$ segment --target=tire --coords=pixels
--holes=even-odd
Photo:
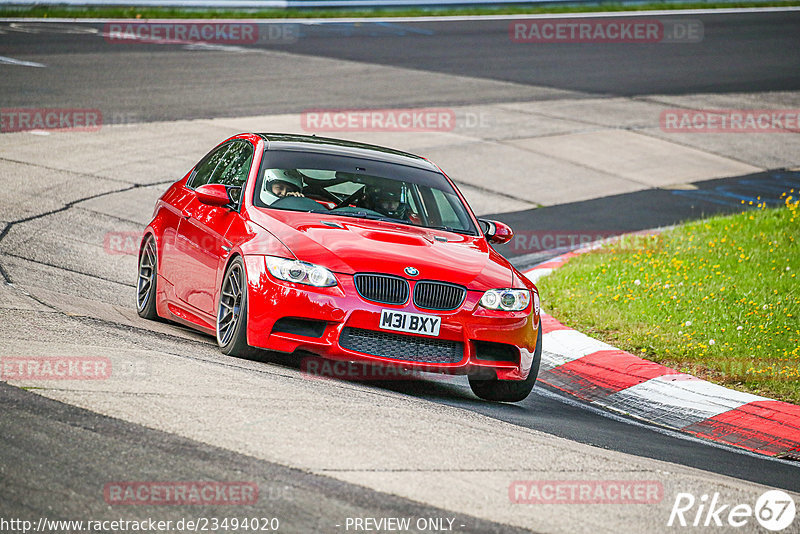
[[[151,320],[158,320],[159,318],[157,311],[156,301],[158,272],[158,257],[155,239],[152,235],[148,235],[144,241],[139,253],[137,289],[136,299],[138,315],[143,318]]]
[[[499,380],[495,377],[488,380],[477,377],[469,376],[469,383],[474,394],[480,398],[485,400],[501,402],[518,402],[524,400],[529,395],[533,388],[537,378],[540,364],[542,347],[542,329],[540,323],[532,365],[528,377],[524,380]]]
[[[216,337],[220,349],[224,354],[239,357],[248,357],[254,355],[257,351],[247,343],[247,283],[244,262],[238,255],[228,266],[223,278],[217,310],[216,331]]]

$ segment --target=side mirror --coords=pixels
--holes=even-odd
[[[200,202],[214,206],[225,206],[231,203],[231,201],[226,186],[219,184],[206,184],[196,188],[195,192]]]
[[[514,234],[512,228],[502,222],[484,219],[479,219],[479,221],[483,227],[483,233],[489,242],[495,244],[503,244],[507,243],[512,239]]]

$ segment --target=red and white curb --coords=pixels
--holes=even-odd
[[[543,349],[538,381],[593,405],[696,436],[767,455],[800,459],[800,406],[726,388],[641,358],[594,339],[564,325],[542,311]],[[523,273],[534,282],[563,265],[574,256],[589,251],[590,247],[569,252],[527,270]]]

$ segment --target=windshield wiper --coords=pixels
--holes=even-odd
[[[475,233],[467,230],[459,229],[454,228],[449,226],[429,226],[426,228],[436,229],[459,234],[464,235],[470,235],[474,237]]]
[[[362,211],[358,212],[342,212],[340,213],[333,211],[324,212],[331,215],[337,215],[341,216],[366,219],[371,220],[379,220],[379,221],[396,223],[420,228],[424,228],[442,230],[462,235],[468,235],[473,236],[476,234],[468,230],[457,229],[449,226],[422,226],[414,224],[408,221],[375,214]]]
[[[406,222],[401,220],[388,217],[374,214],[366,212],[344,212],[328,211],[327,214],[332,215],[366,219],[371,220],[376,220],[388,222],[404,223]]]

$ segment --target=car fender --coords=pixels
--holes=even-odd
[[[248,232],[246,238],[238,243],[234,244],[228,256],[218,272],[217,286],[215,290],[215,299],[219,302],[222,281],[226,272],[232,261],[239,257],[243,260],[248,293],[247,297],[248,303],[252,302],[253,292],[258,290],[263,282],[259,279],[265,271],[262,267],[264,263],[264,256],[277,256],[287,258],[295,258],[291,251],[276,237],[270,232],[262,227],[251,222],[247,222],[247,228]],[[249,323],[250,307],[248,304],[247,319]]]

